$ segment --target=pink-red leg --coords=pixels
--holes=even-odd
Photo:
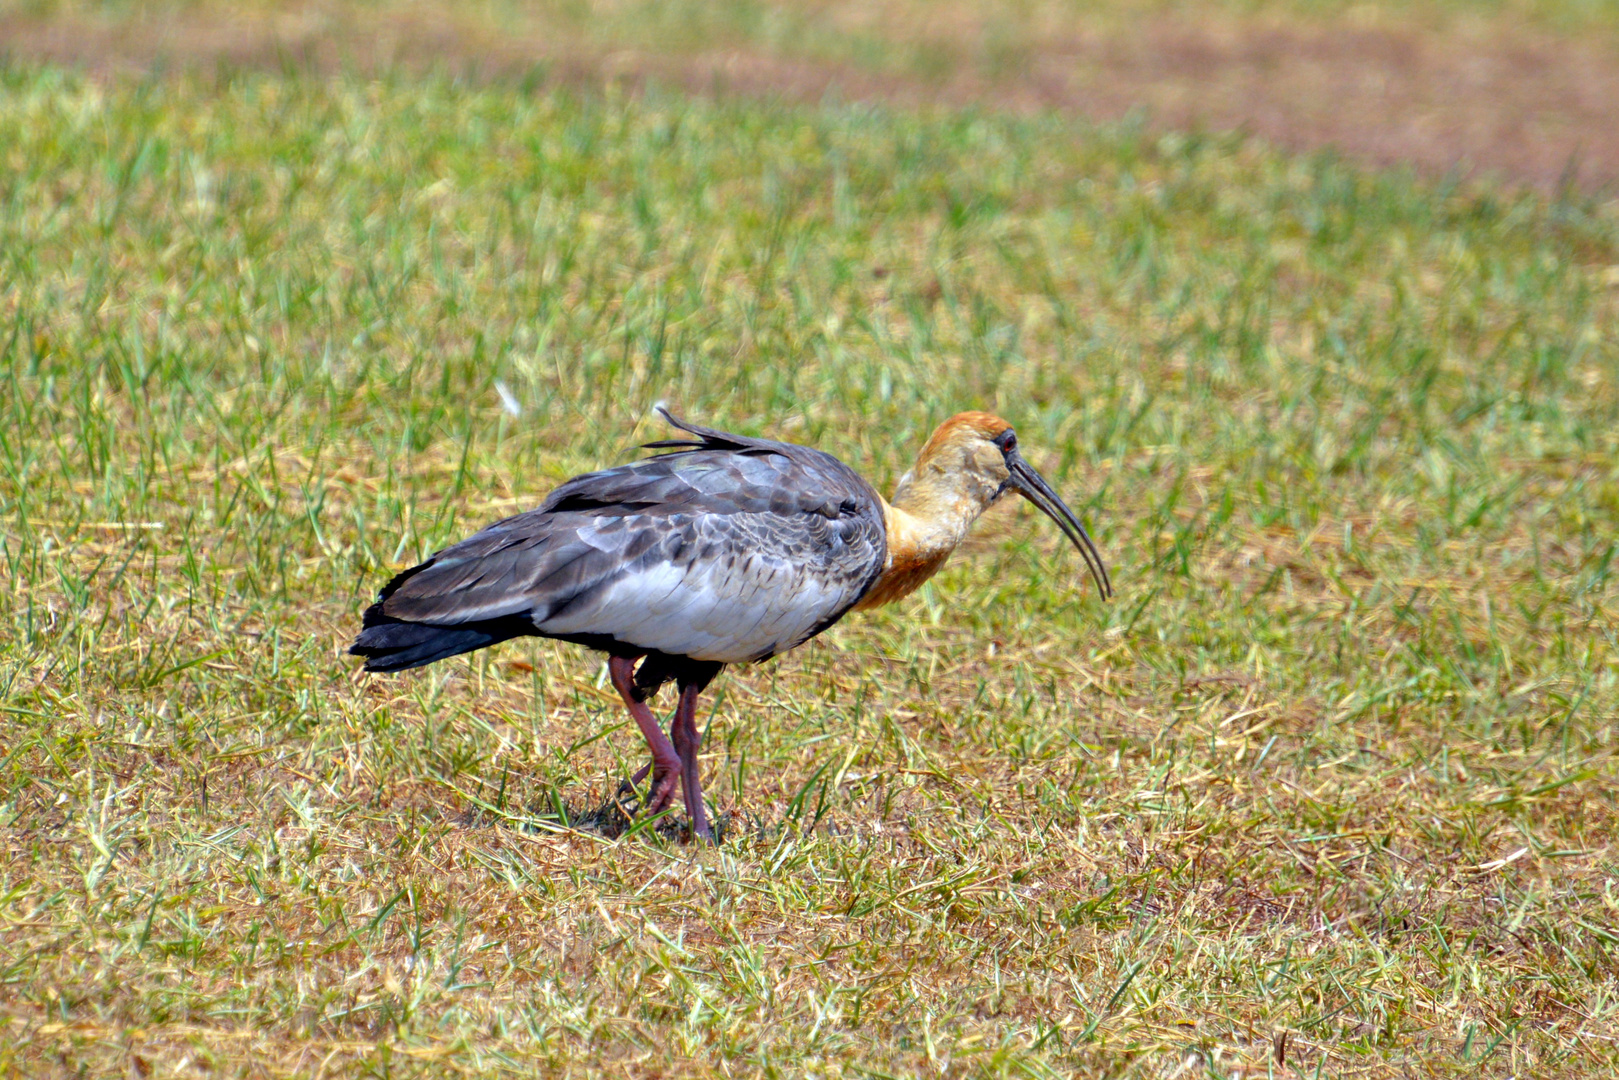
[[[681,779],[682,760],[668,737],[664,735],[656,719],[644,701],[637,696],[633,681],[635,658],[610,657],[608,661],[610,678],[647,742],[654,758],[651,767],[652,781],[646,809],[651,814],[662,813],[672,802],[676,785]],[[644,769],[636,778],[637,782],[646,774]]]
[[[679,699],[671,729],[674,748],[681,761],[682,785],[685,803],[693,834],[701,839],[713,843],[713,838],[702,797],[698,756],[701,738],[697,730],[695,721],[697,701],[700,689],[697,685],[681,685]]]

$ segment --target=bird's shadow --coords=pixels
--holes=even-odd
[[[655,817],[639,817],[640,798],[626,782],[613,797],[596,805],[565,800],[555,791],[549,801],[496,812],[489,807],[472,806],[458,819],[463,827],[474,828],[503,825],[530,833],[569,831],[590,833],[606,839],[618,839],[641,834],[670,844],[695,840],[688,821],[672,809]],[[710,824],[717,844],[758,830],[759,822],[744,822],[736,813],[716,813]]]
[[[640,835],[671,845],[696,841],[687,820],[673,809],[653,818],[638,817],[639,795],[625,782],[614,796],[598,804],[564,800],[558,792],[552,791],[550,800],[497,812],[491,807],[472,806],[458,820],[467,829],[502,825],[529,833],[584,832],[612,840]],[[717,846],[749,839],[773,843],[785,830],[800,836],[848,837],[861,831],[835,821],[830,814],[818,816],[809,824],[791,815],[769,822],[752,812],[715,810],[710,824]]]
[[[642,835],[666,844],[690,843],[696,840],[688,821],[675,806],[655,817],[643,817],[639,813],[644,793],[625,778],[611,797],[597,804],[565,799],[560,788],[545,789],[539,798],[512,805],[501,800],[499,805],[473,798],[470,805],[453,819],[460,827],[470,829],[503,826],[531,834],[577,832],[614,840]],[[801,799],[795,799],[781,816],[768,819],[748,810],[709,808],[715,847],[746,840],[774,844],[786,834],[801,839],[817,836],[847,840],[866,833],[858,821],[839,821],[821,802],[813,810]]]

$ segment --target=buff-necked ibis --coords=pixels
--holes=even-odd
[[[607,653],[610,678],[652,750],[651,785],[645,807],[654,814],[667,810],[679,782],[693,833],[712,840],[698,778],[697,696],[727,664],[762,661],[800,645],[850,612],[905,597],[938,571],[980,514],[1010,490],[1022,494],[1056,522],[1080,552],[1103,597],[1112,595],[1107,570],[1079,519],[1021,454],[1011,424],[985,412],[961,412],[936,429],[889,503],[852,469],[825,452],[792,444],[739,436],[681,421],[660,408],[666,421],[692,437],[646,444],[661,454],[566,481],[536,509],[502,520],[392,578],[366,612],[351,653],[364,657],[366,671],[387,672],[413,668],[522,635],[538,635],[581,644]],[[646,703],[670,679],[680,693],[668,738]]]

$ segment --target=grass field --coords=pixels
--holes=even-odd
[[[542,86],[635,88],[652,84],[703,94],[748,95],[810,103],[832,97],[913,108],[919,105],[985,108],[1018,114],[1061,113],[1098,123],[1145,117],[1153,131],[1244,130],[1298,153],[1330,147],[1371,167],[1413,166],[1430,176],[1481,175],[1555,194],[1568,186],[1584,192],[1619,186],[1619,5],[1609,0],[595,0],[0,0],[0,55],[77,65],[101,75],[168,69],[309,68],[329,73],[452,71],[473,81],[516,77]]]
[[[1362,171],[1331,156],[1287,157],[1244,139],[971,112],[536,90],[522,81],[247,72],[96,83],[52,67],[12,64],[0,74],[0,1065],[8,1075],[1131,1076],[1597,1076],[1619,1068],[1619,855],[1614,845],[1619,707],[1619,214],[1614,205]],[[695,419],[833,450],[888,490],[934,423],[962,407],[999,411],[1097,536],[1120,595],[1099,602],[1055,528],[1023,506],[993,512],[969,551],[915,597],[719,683],[702,767],[729,838],[715,851],[645,827],[615,838],[567,826],[605,801],[643,754],[590,653],[520,642],[400,678],[360,678],[342,651],[388,572],[663,433],[648,411],[660,399]]]

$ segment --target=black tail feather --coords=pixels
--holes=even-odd
[[[364,628],[349,648],[350,654],[365,657],[365,671],[392,672],[421,666],[533,632],[533,623],[527,619],[514,617],[454,625],[437,625],[397,620],[383,614],[379,602],[365,613]]]

